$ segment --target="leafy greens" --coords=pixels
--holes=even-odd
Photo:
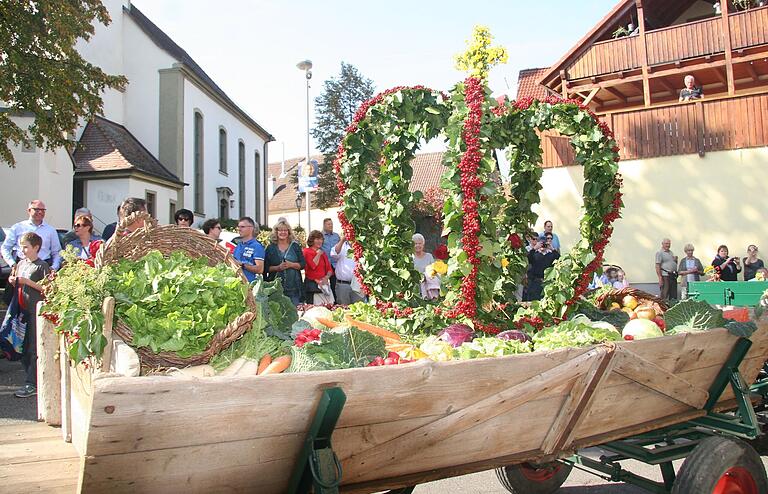
[[[329,331],[323,331],[319,340],[306,343],[301,347],[291,346],[292,361],[288,372],[303,372],[360,367],[364,367],[376,356],[386,357],[385,341],[380,337],[353,327],[342,326]]]
[[[245,310],[245,296],[247,287],[233,269],[223,264],[209,266],[205,258],[192,259],[181,251],[172,252],[167,259],[158,251],[152,251],[138,261],[122,260],[112,268],[112,275],[107,287],[116,299],[116,314],[133,330],[133,346],[148,347],[154,352],[171,351],[182,357],[186,357],[200,353],[204,350],[215,333],[224,328]]]

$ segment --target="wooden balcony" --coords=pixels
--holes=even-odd
[[[736,97],[728,97],[684,103],[676,103],[653,108],[610,113],[601,117],[613,130],[620,149],[621,160],[628,160],[687,154],[704,154],[708,152],[764,146],[768,145],[768,94],[763,93]],[[574,164],[574,154],[568,138],[545,132],[541,137],[543,167],[550,168]]]
[[[649,67],[651,67],[724,53],[724,33],[722,16],[648,31],[644,34]],[[642,68],[642,37],[635,35],[595,43],[584,53],[565,69],[567,79],[571,81],[636,70]],[[741,50],[768,43],[768,6],[730,14],[728,18],[730,24],[731,44],[733,50]]]

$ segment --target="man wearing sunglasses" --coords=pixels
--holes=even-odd
[[[47,211],[45,204],[39,200],[34,200],[29,203],[28,210],[28,219],[17,223],[12,226],[0,250],[4,259],[14,269],[18,259],[24,258],[19,241],[26,232],[33,232],[42,238],[42,245],[38,254],[39,258],[47,262],[55,272],[61,266],[61,259],[60,255],[61,247],[57,231],[43,220]]]

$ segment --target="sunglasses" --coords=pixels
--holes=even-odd
[[[30,210],[32,210],[36,212],[42,212],[46,211],[46,208],[30,208]]]
[[[181,217],[177,220],[180,221],[190,222],[193,220],[190,218],[185,217]]]
[[[92,226],[89,224],[76,224],[75,223],[74,228],[82,228]]]

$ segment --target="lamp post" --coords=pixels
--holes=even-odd
[[[306,86],[306,123],[307,141],[306,164],[310,164],[310,101],[309,92],[310,86],[309,82],[312,76],[311,70],[313,66],[311,60],[305,60],[297,63],[297,68],[305,72]],[[307,232],[311,231],[310,210],[311,210],[310,197],[310,193],[308,189],[306,192],[306,214]]]
[[[301,193],[297,193],[296,199],[295,200],[295,204],[297,209],[298,227],[301,227],[300,216],[301,216],[302,198]]]

